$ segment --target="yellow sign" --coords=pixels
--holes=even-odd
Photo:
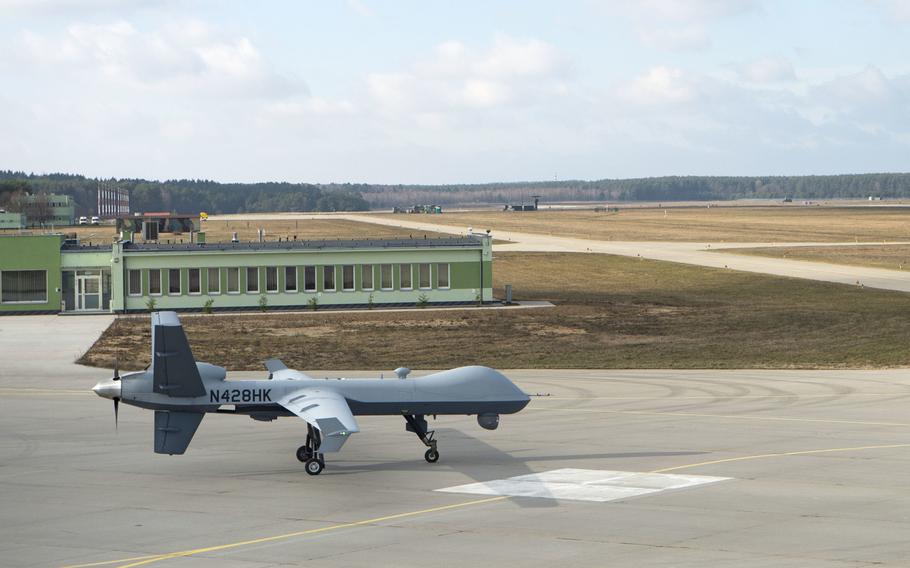
[[[201,212],[200,215],[200,219],[204,221],[205,220],[207,220],[208,216],[209,215],[205,212]]]

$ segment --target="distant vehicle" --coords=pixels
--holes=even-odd
[[[88,223],[88,218],[85,216],[80,216],[78,222],[79,225],[87,225]]]
[[[94,225],[99,225],[100,223],[100,218],[97,216],[92,216],[91,219],[91,224]]]
[[[428,429],[426,415],[476,415],[479,426],[488,430],[497,430],[501,414],[517,413],[529,403],[530,397],[495,369],[478,366],[463,367],[434,373],[415,379],[408,378],[409,368],[397,368],[395,379],[316,379],[286,367],[279,359],[265,361],[269,378],[260,380],[226,380],[225,369],[195,360],[176,312],[152,312],[151,364],[146,370],[120,376],[115,367],[113,379],[102,380],[92,389],[95,393],[114,402],[115,427],[120,402],[154,411],[154,452],[161,454],[184,454],[205,413],[225,413],[251,416],[253,420],[270,421],[283,416],[297,416],[307,423],[306,443],[297,449],[296,455],[309,475],[317,475],[325,468],[324,453],[338,452],[350,436],[361,431],[354,415],[387,415],[404,417],[407,431],[414,433],[428,449],[423,457],[430,464],[439,459],[434,431]]]

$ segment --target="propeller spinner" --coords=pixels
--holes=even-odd
[[[113,400],[115,420],[115,430],[119,425],[119,404],[121,397],[121,381],[119,373],[119,365],[115,359],[113,378],[100,381],[91,389],[99,396]]]

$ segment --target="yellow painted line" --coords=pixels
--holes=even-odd
[[[741,420],[797,422],[881,426],[910,427],[910,423],[848,420],[800,418],[796,417],[759,416],[743,415],[726,415],[702,413],[643,411],[574,408],[537,408],[529,407],[530,410],[553,412],[581,412],[653,416],[674,416],[704,418]]]
[[[685,465],[653,470],[649,473],[663,473],[723,463],[780,457],[807,455],[865,450],[903,448],[910,447],[910,444],[892,444],[890,445],[878,445],[824,449],[773,453],[744,456],[702,462]]]
[[[207,547],[174,552],[151,556],[137,557],[89,564],[71,565],[62,568],[84,568],[109,564],[125,563],[119,568],[131,568],[161,561],[247,546],[290,539],[297,537],[317,534],[360,526],[369,525],[399,519],[443,511],[506,500],[510,496],[493,497],[397,514],[306,530],[266,537]]]
[[[115,564],[125,562],[129,562],[147,559],[157,558],[161,555],[145,555],[147,556],[142,556],[97,562],[91,563],[72,565],[65,566],[61,568],[85,568]]]

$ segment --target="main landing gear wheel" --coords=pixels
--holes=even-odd
[[[439,458],[439,454],[437,450],[437,443],[435,439],[435,431],[428,430],[425,415],[413,415],[403,414],[407,424],[406,429],[416,434],[424,445],[429,448],[425,453],[424,458],[429,463],[436,463]]]
[[[322,472],[324,467],[324,463],[320,460],[315,459],[311,459],[305,462],[305,468],[306,472],[310,475],[318,475]]]
[[[312,450],[305,445],[299,447],[296,452],[297,459],[301,462],[306,462],[312,458]]]

